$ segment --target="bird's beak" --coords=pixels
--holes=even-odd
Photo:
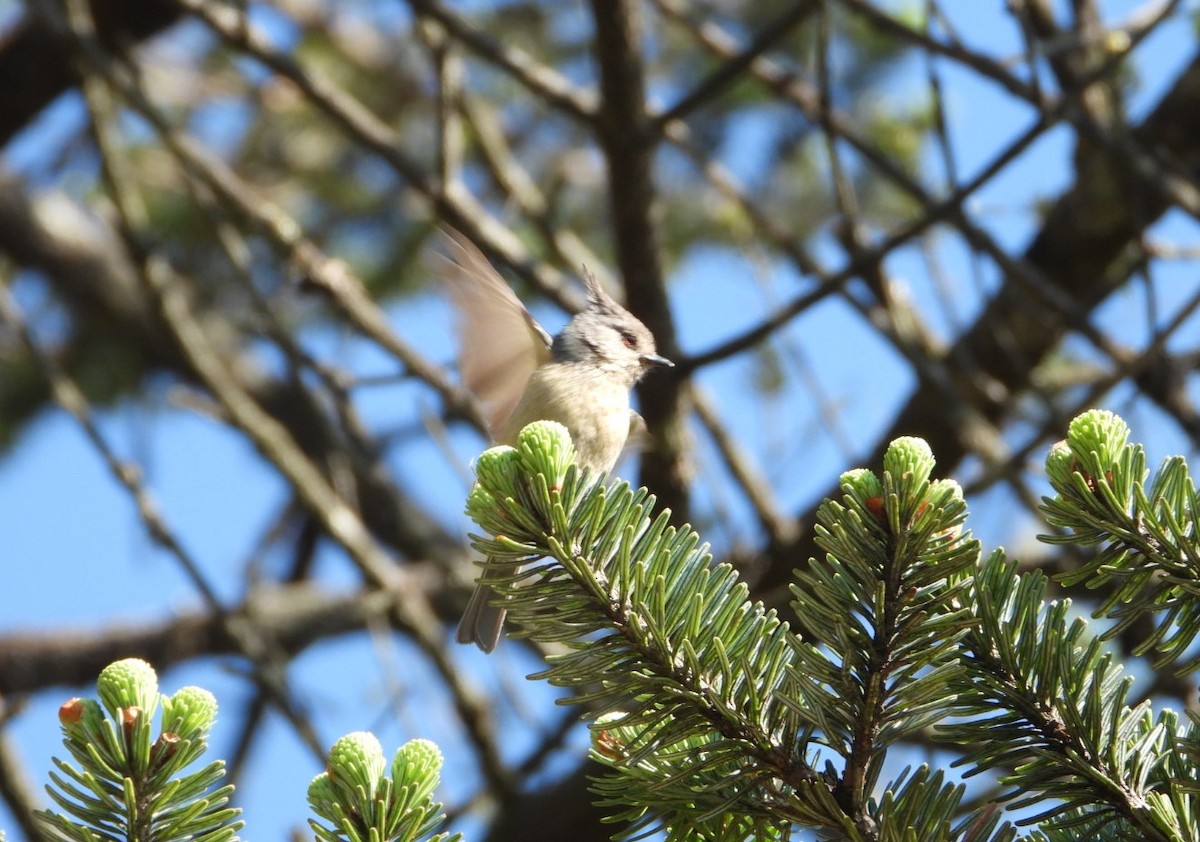
[[[658,354],[647,354],[640,357],[640,361],[644,367],[652,366],[656,367],[673,368],[675,364],[670,360]]]

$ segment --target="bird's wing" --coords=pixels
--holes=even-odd
[[[639,454],[651,448],[654,442],[654,437],[650,434],[645,421],[637,411],[630,409],[629,414],[629,425],[627,437],[618,460],[618,464],[633,455]]]
[[[537,322],[482,253],[462,233],[447,231],[448,250],[443,275],[457,310],[460,345],[460,373],[464,384],[482,404],[491,437],[494,441],[523,393],[529,377],[535,369],[550,358],[551,337]]]

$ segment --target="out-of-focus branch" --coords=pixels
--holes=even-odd
[[[1087,314],[1125,281],[1137,265],[1127,253],[1137,246],[1141,232],[1168,208],[1167,198],[1115,159],[1104,172],[1094,167],[1077,173],[1076,183],[1055,202],[1022,260],[1053,286],[1053,295],[1068,298],[1075,313]],[[1014,408],[1014,395],[1026,386],[1031,371],[1079,322],[1069,322],[1061,308],[1031,306],[1028,288],[1010,280],[988,304],[973,326],[960,336],[948,353],[980,362],[995,386],[976,406],[990,423],[996,424]],[[1195,172],[1200,172],[1200,58],[1198,54],[1177,78],[1151,114],[1132,133],[1142,147],[1159,149]],[[917,435],[935,444],[940,464],[952,469],[970,450],[957,416],[946,412],[943,392],[936,383],[922,383],[879,439],[880,445],[865,463],[877,464],[888,441],[902,435]],[[809,534],[773,555],[768,572],[758,586],[781,601],[793,567],[819,552]],[[811,511],[803,519],[811,522]]]
[[[472,50],[505,70],[541,101],[584,123],[589,123],[595,119],[596,106],[594,93],[576,86],[555,69],[539,62],[521,49],[507,45],[472,26],[456,12],[433,0],[407,0],[415,12],[435,19],[452,35],[463,42]]]
[[[702,106],[727,89],[731,84],[742,79],[748,67],[777,42],[824,6],[822,0],[800,0],[785,10],[775,19],[761,29],[758,33],[740,52],[727,57],[726,61],[698,83],[674,104],[654,116],[653,121],[659,129],[672,121],[685,119],[689,113]]]
[[[227,365],[219,348],[200,329],[188,284],[162,258],[140,246],[141,226],[145,225],[137,185],[128,177],[120,151],[111,134],[112,126],[92,108],[105,179],[119,217],[121,232],[145,292],[155,301],[157,311],[193,371],[238,428],[287,480],[313,517],[343,549],[369,582],[381,588],[392,584],[398,568],[352,506],[288,434],[287,428],[258,404]],[[476,745],[483,773],[495,791],[503,793],[511,786],[494,741],[486,737],[487,709],[471,689],[444,645],[442,626],[431,602],[420,592],[393,588],[392,622],[407,633],[440,675]],[[77,12],[69,17],[81,60],[95,75],[88,78],[87,85],[112,85],[117,75],[112,59],[94,39],[87,20]]]
[[[1136,133],[1130,135],[1112,120],[1114,107],[1098,105],[1097,100],[1105,100],[1105,95],[1085,97],[1087,91],[1099,89],[1097,84],[1114,74],[1130,49],[1153,32],[1180,7],[1182,0],[1169,0],[1129,31],[1127,41],[1117,43],[1117,47],[1097,58],[1094,43],[1090,62],[1083,67],[1076,63],[1072,71],[1064,71],[1061,79],[1076,86],[1057,99],[1049,98],[1037,87],[1027,84],[990,57],[954,44],[946,44],[899,21],[865,0],[838,0],[883,32],[908,42],[932,55],[942,56],[972,69],[1029,103],[1047,123],[1067,119],[1079,130],[1083,138],[1105,150],[1108,154],[1120,157],[1137,171],[1138,176],[1168,196],[1172,202],[1194,217],[1200,218],[1200,192],[1188,177],[1186,165],[1164,153],[1164,148],[1144,143]]]
[[[42,20],[35,15],[27,14],[0,39],[0,89],[6,93],[0,99],[0,146],[5,145],[58,96],[77,84],[77,79],[63,50],[60,37]],[[99,37],[110,43],[136,43],[156,34],[174,24],[182,15],[182,9],[172,0],[92,0],[92,11]]]
[[[576,232],[558,224],[551,217],[549,203],[546,196],[510,149],[490,104],[464,91],[461,104],[467,122],[476,138],[483,161],[509,202],[514,204],[526,218],[536,225],[549,246],[557,256],[576,272],[585,266],[602,285],[607,287],[615,283],[610,271],[596,254]]]
[[[28,694],[56,687],[77,687],[91,684],[102,669],[110,663],[135,651],[162,670],[198,658],[239,652],[220,617],[207,610],[182,611],[168,620],[132,625],[114,625],[103,628],[56,629],[0,636],[0,695]],[[228,615],[238,617],[257,634],[272,641],[283,651],[293,656],[317,642],[365,628],[371,620],[389,615],[398,590],[424,593],[428,598],[436,598],[445,583],[433,567],[398,571],[392,588],[333,593],[308,583],[259,588],[251,592],[242,603],[231,607]]]
[[[640,4],[631,0],[591,0],[595,32],[595,54],[600,73],[601,101],[597,132],[607,162],[610,211],[617,262],[625,282],[628,307],[651,329],[661,350],[669,357],[677,356],[678,346],[660,263],[656,227],[657,200],[653,165],[655,147],[646,143],[651,129],[646,108]],[[689,483],[680,381],[661,375],[639,388],[639,402],[654,444],[643,454],[641,482],[654,490],[660,501],[681,521],[688,519]]]
[[[877,170],[924,208],[925,217],[942,215],[936,199],[898,164],[862,135],[847,116],[829,108],[817,90],[801,78],[762,55],[749,64],[748,73],[824,127],[829,137],[843,138]],[[1059,308],[1062,317],[1119,366],[1124,354],[1102,332],[1093,328],[1070,300],[1056,294],[1053,286],[1045,282],[1037,268],[1012,256],[962,211],[961,202],[944,221],[960,229],[967,241],[994,260],[1011,280],[1023,285],[1034,303],[1030,306]],[[929,381],[944,383],[943,391],[951,401],[973,390],[955,388],[950,379],[974,379],[987,364],[950,356],[946,360],[961,371],[951,378],[949,371],[938,374],[930,369],[942,356],[927,349],[914,355],[901,342],[896,346]],[[713,22],[695,24],[675,0],[656,0],[663,13],[687,29],[709,50],[729,61],[740,55],[734,39]],[[762,327],[775,327],[804,309],[823,291],[841,289],[842,272],[832,277],[804,256],[797,263],[798,270],[819,276],[822,285],[815,294],[802,297]],[[719,188],[732,193],[761,231],[768,233],[785,254],[793,255],[786,242],[780,243],[771,221],[758,211],[756,203],[715,179]],[[861,259],[877,253],[860,245],[850,250],[851,263],[859,268],[855,274],[870,278],[880,263]],[[1047,120],[1070,114],[1066,99],[1044,104]],[[1171,4],[1164,4],[1134,36],[1143,37],[1171,10]],[[1074,76],[1083,84],[1102,77],[1107,68],[1094,66]],[[1099,123],[1092,112],[1076,119],[1095,132]],[[1159,186],[1170,181],[1170,174],[1159,169],[1151,182]],[[1165,408],[1170,397],[1146,392]],[[1126,154],[1128,144],[1107,146],[1114,153]],[[701,161],[705,173],[713,180],[711,163]],[[985,61],[990,73],[1007,72]],[[1144,155],[1133,158],[1144,171],[1146,163]],[[976,178],[971,184],[976,190],[986,182]],[[697,364],[696,357],[684,362],[685,366]],[[1180,190],[1171,190],[1172,198],[1181,195]],[[953,54],[968,52],[958,46]],[[1141,378],[1148,383],[1158,382],[1150,378]],[[998,172],[999,168],[992,166],[987,171]],[[885,331],[895,343],[898,338]]]
[[[21,266],[41,271],[62,301],[89,319],[102,323],[146,360],[151,370],[169,370],[188,382],[196,382],[195,375],[141,293],[133,267],[117,247],[117,235],[96,217],[86,213],[67,196],[54,192],[30,198],[19,179],[0,173],[0,249]],[[355,496],[374,533],[412,559],[457,559],[461,545],[422,513],[421,507],[385,476],[363,471],[355,474]],[[317,462],[326,463],[341,450],[341,437],[332,429],[325,412],[302,385],[294,380],[269,378],[247,357],[229,361],[255,400],[288,427],[289,433]],[[208,310],[199,315],[206,335],[230,349],[237,347],[233,326],[219,312]]]
[[[1005,169],[1040,138],[1046,126],[1036,123],[1015,139],[972,179],[964,183],[915,219],[855,255],[848,264],[823,278],[822,287],[798,296],[755,325],[707,350],[685,358],[680,367],[684,373],[735,355],[757,344],[808,308],[816,298],[823,297],[884,259],[888,254],[923,234],[936,225],[960,214],[963,202]]]
[[[23,766],[17,754],[17,747],[0,725],[0,797],[9,807],[20,829],[28,839],[38,839],[41,829],[33,816],[33,811],[44,806],[39,803]],[[7,716],[8,711],[0,711],[0,715]]]
[[[882,150],[862,136],[849,117],[829,108],[817,91],[801,77],[762,55],[749,64],[747,72],[785,100],[791,102],[826,129],[828,137],[844,139],[886,178],[919,203],[928,217],[938,206],[934,197]],[[1046,283],[1037,269],[1026,262],[1012,257],[983,229],[971,221],[960,206],[945,221],[959,229],[970,243],[996,261],[1011,280],[1024,286],[1034,308],[1056,307],[1067,323],[1113,361],[1116,371],[1124,371],[1127,353],[1091,324],[1072,302],[1054,294],[1054,287]],[[955,383],[972,383],[989,363],[956,358],[928,348],[911,351],[896,333],[884,330],[882,334],[890,339],[926,381],[940,385],[948,408],[959,405],[960,435],[978,453],[981,447],[994,459],[1000,450],[983,446],[985,441],[996,441],[995,428],[962,402],[977,388],[962,388]],[[799,271],[816,275],[822,284],[813,293],[798,297],[788,308],[762,325],[762,330],[777,327],[828,292],[841,289],[846,278],[823,271],[806,255],[797,255],[789,240],[780,238],[773,221],[760,212],[755,202],[741,192],[712,162],[696,158],[709,180],[740,205],[765,237],[795,262]],[[735,39],[714,22],[694,23],[675,0],[655,0],[666,16],[689,30],[705,47],[728,61],[740,54]],[[1155,376],[1153,364],[1135,379],[1149,397],[1174,414],[1183,429],[1191,429],[1194,412],[1178,400],[1179,390],[1170,388],[1171,375]],[[878,273],[880,263],[861,260],[875,252],[859,246],[850,249],[851,262],[866,279]],[[1143,38],[1170,9],[1171,4],[1164,4],[1134,36]],[[1099,122],[1092,111],[1074,117],[1095,135]],[[1087,74],[1075,74],[1082,84],[1103,76],[1107,68],[1092,66]],[[1066,99],[1045,105],[1051,115],[1069,115]],[[1112,152],[1126,155],[1129,144],[1107,144]],[[1151,183],[1160,185],[1169,180],[1160,168]],[[679,135],[679,124],[664,127],[669,134]],[[1016,453],[1004,463],[1010,469],[1018,462]],[[893,305],[885,297],[880,302],[889,313]],[[1157,357],[1159,366],[1169,369],[1169,361]],[[864,312],[878,328],[882,320]],[[1050,406],[1049,419],[1062,414]],[[1144,169],[1145,157],[1132,157]],[[862,307],[854,297],[846,296],[853,306]],[[685,366],[696,364],[695,358],[683,361]],[[1001,476],[995,470],[988,470],[989,476]],[[1171,197],[1179,196],[1180,190],[1171,190]],[[991,72],[1004,72],[989,65]],[[680,139],[676,143],[690,150]],[[976,179],[976,189],[984,183]]]
[[[563,278],[546,264],[533,261],[521,242],[511,230],[494,219],[469,192],[459,189],[442,192],[432,176],[402,145],[397,134],[347,91],[326,77],[299,64],[292,54],[277,49],[234,7],[205,0],[178,0],[188,11],[195,15],[231,46],[245,53],[296,85],[310,103],[363,148],[377,155],[405,180],[434,217],[463,233],[487,252],[498,257],[565,308],[572,309],[574,302]]]

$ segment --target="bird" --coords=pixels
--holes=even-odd
[[[460,379],[480,403],[489,436],[495,444],[514,444],[518,433],[528,424],[544,419],[563,424],[570,433],[580,468],[606,473],[614,467],[632,433],[643,424],[630,404],[630,391],[650,370],[674,367],[671,361],[657,352],[653,334],[642,322],[612,298],[585,267],[582,273],[588,302],[554,338],[535,319],[485,256],[461,233],[447,229],[442,275],[457,314]],[[457,630],[456,640],[491,653],[500,638],[506,612],[496,592],[488,585],[486,569],[478,581]]]

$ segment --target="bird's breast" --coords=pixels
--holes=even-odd
[[[605,372],[577,365],[553,363],[538,368],[530,377],[523,395],[505,426],[504,442],[512,443],[523,427],[537,420],[551,420],[563,424],[570,432],[580,466],[599,471],[609,471],[615,464],[624,446],[628,434],[630,419],[629,391],[627,386]]]

